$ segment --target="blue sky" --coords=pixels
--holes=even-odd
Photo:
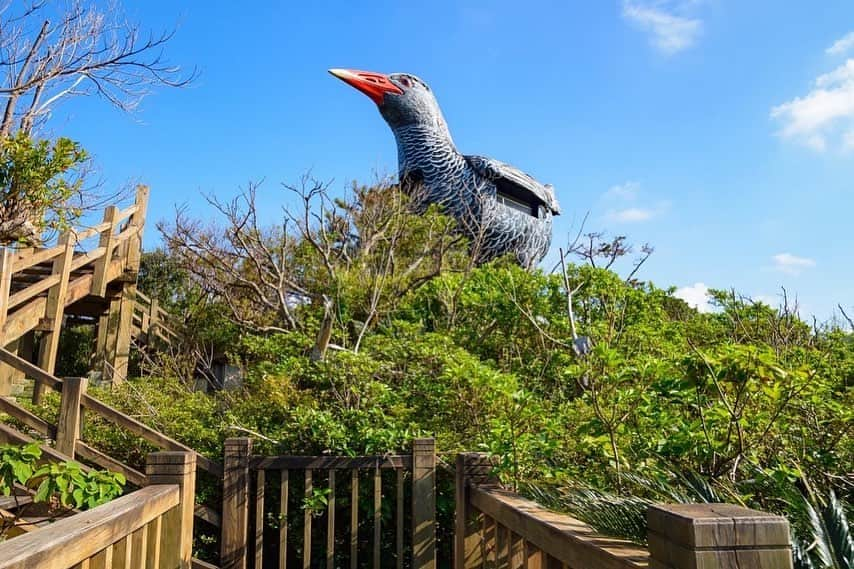
[[[397,168],[393,137],[369,100],[326,73],[330,67],[409,72],[422,77],[436,92],[458,147],[465,153],[488,155],[513,164],[554,185],[564,213],[556,222],[553,247],[563,245],[588,211],[587,229],[627,235],[636,243],[651,242],[657,249],[639,276],[662,286],[678,286],[685,297],[701,303],[704,287],[730,288],[774,303],[782,285],[800,300],[803,312],[829,318],[837,302],[854,307],[851,221],[854,215],[854,4],[850,0],[796,1],[675,0],[583,1],[283,2],[239,5],[231,1],[126,1],[129,16],[156,30],[179,25],[168,51],[169,60],[202,72],[190,89],[157,91],[130,117],[94,100],[69,100],[52,119],[51,130],[78,139],[95,157],[102,179],[112,187],[138,181],[152,186],[151,217],[166,220],[176,204],[186,204],[201,217],[209,214],[200,193],[229,197],[250,180],[266,180],[261,194],[272,221],[284,197],[278,183],[297,180],[307,169],[342,192],[350,180],[366,181]],[[159,243],[153,228],[145,236],[148,248]]]

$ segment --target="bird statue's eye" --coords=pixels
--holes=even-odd
[[[400,82],[403,86],[408,88],[411,87],[411,83],[409,79],[406,77],[401,77],[400,80]]]

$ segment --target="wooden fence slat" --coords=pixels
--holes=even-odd
[[[255,569],[262,569],[263,567],[264,507],[265,475],[265,470],[258,470],[256,477],[255,514]]]
[[[510,533],[509,529],[500,525],[498,527],[497,539],[498,553],[498,562],[497,564],[500,569],[506,569],[510,567]]]
[[[147,549],[146,557],[148,569],[160,569],[160,559],[162,539],[162,516],[157,518],[148,524]]]
[[[496,566],[496,549],[497,545],[496,538],[496,525],[495,520],[488,516],[482,516],[482,540],[483,552],[482,557],[484,566],[488,569],[494,569]]]
[[[404,498],[404,472],[401,468],[396,471],[396,562],[397,569],[403,569],[403,539],[404,517],[404,508],[403,504]]]
[[[313,514],[312,510],[306,507],[304,511],[304,530],[303,553],[303,569],[311,569],[311,555],[312,533],[312,520]],[[313,471],[310,469],[305,469],[305,486],[304,505],[307,506],[308,499],[313,495]]]
[[[288,508],[289,486],[289,470],[281,470],[280,488],[279,545],[279,569],[286,569],[287,565],[287,547],[288,525]]]
[[[511,531],[510,540],[510,554],[511,560],[510,565],[511,569],[525,569],[525,541],[523,537]]]
[[[377,466],[374,470],[374,487],[373,506],[374,510],[373,547],[373,565],[374,569],[380,569],[380,563],[381,518],[382,514],[381,499],[381,469]]]
[[[358,510],[359,488],[359,470],[355,468],[351,470],[351,506],[350,529],[350,565],[351,569],[356,569],[358,565]]]
[[[335,509],[336,505],[335,494],[336,490],[335,475],[335,470],[328,471],[328,483],[329,493],[327,505],[327,521],[326,560],[328,569],[334,569],[335,522]]]
[[[543,552],[531,543],[526,541],[525,544],[525,565],[526,569],[544,569],[543,558]]]

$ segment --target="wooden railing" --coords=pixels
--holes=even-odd
[[[199,470],[207,473],[217,481],[222,481],[223,469],[221,464],[202,455],[185,445],[106,404],[87,393],[87,380],[83,378],[67,378],[60,380],[8,351],[0,347],[0,362],[7,364],[61,394],[58,423],[54,425],[38,417],[9,398],[0,397],[0,412],[5,413],[46,438],[54,440],[56,452],[66,459],[78,458],[124,475],[131,484],[140,488],[149,483],[148,477],[143,473],[111,457],[88,444],[81,438],[82,426],[86,418],[85,410],[116,426],[126,430],[163,450],[187,452],[194,454]],[[219,509],[199,503],[196,512],[199,518],[216,527],[221,525]],[[0,429],[0,442],[9,438]]]
[[[90,294],[104,296],[108,283],[118,278],[129,267],[138,267],[140,245],[148,196],[148,187],[140,186],[137,190],[134,204],[123,210],[115,206],[107,206],[102,223],[86,229],[69,230],[61,234],[54,247],[0,248],[0,346],[5,346],[38,325],[48,333],[45,360],[49,354],[55,356],[59,324],[64,307]],[[50,274],[35,274],[37,267],[50,262]],[[96,237],[98,245],[87,247],[85,242]],[[52,372],[53,367],[43,366],[47,371]]]
[[[157,342],[162,342],[166,344],[171,344],[180,338],[175,330],[177,327],[171,314],[159,306],[157,299],[153,299],[137,290],[133,316],[133,324],[136,337],[145,337],[147,345]]]
[[[792,569],[792,557],[788,522],[782,517],[728,504],[689,504],[652,506],[648,513],[648,549],[622,539],[601,535],[588,525],[568,515],[550,511],[535,503],[500,487],[492,474],[492,463],[485,455],[474,453],[458,455],[456,467],[455,569],[642,569]]]
[[[252,456],[252,441],[247,438],[226,439],[225,456],[222,549],[222,569],[238,569],[276,566],[282,569],[288,567],[289,551],[302,551],[301,565],[291,561],[290,566],[312,567],[312,544],[322,545],[326,567],[359,567],[361,552],[369,553],[374,569],[392,566],[382,559],[383,530],[382,526],[383,496],[387,493],[393,496],[394,544],[393,555],[395,567],[435,568],[435,471],[436,457],[434,439],[418,439],[414,441],[412,455],[393,455],[350,457],[322,456]],[[371,519],[367,521],[372,533],[370,540],[360,540],[360,486],[366,477],[370,480]],[[298,547],[288,547],[288,519],[295,504],[297,513],[302,508],[302,539]],[[280,520],[277,538],[274,543],[265,543],[265,519],[268,514]],[[307,499],[316,491],[325,496],[326,504],[320,511],[312,511]],[[299,504],[291,490],[294,480],[299,484],[303,503]],[[411,480],[411,504],[408,508],[404,497],[407,478]],[[405,522],[411,520],[411,544],[404,543]],[[336,536],[348,538],[336,556]],[[349,511],[341,512],[339,499],[349,498]],[[342,492],[339,475],[344,470],[348,491]],[[265,498],[265,490],[272,487],[277,490],[272,500]],[[383,471],[394,471],[393,481],[383,479]],[[279,560],[277,564],[265,563],[264,558],[271,555]],[[325,524],[315,519],[318,514],[325,515]]]
[[[146,469],[150,485],[99,507],[62,519],[47,527],[0,543],[0,569],[63,569],[85,567],[136,569],[148,567],[164,569],[190,569],[192,556],[193,506],[195,470],[195,455],[187,452],[161,452],[149,455]]]

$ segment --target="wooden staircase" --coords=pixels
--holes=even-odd
[[[149,190],[144,186],[138,186],[133,204],[122,210],[112,204],[105,209],[102,222],[92,227],[68,230],[60,235],[55,245],[48,247],[0,248],[0,345],[32,362],[50,375],[54,372],[61,328],[65,315],[71,315],[97,321],[98,331],[96,358],[105,379],[119,382],[126,377],[131,338],[135,331],[139,334],[147,333],[152,323],[160,323],[155,332],[165,340],[175,335],[162,323],[167,321],[163,311],[148,299],[137,294],[136,283]],[[21,394],[26,388],[21,375],[7,366],[0,366],[0,395]],[[38,399],[44,389],[37,383],[34,387],[34,397]]]

